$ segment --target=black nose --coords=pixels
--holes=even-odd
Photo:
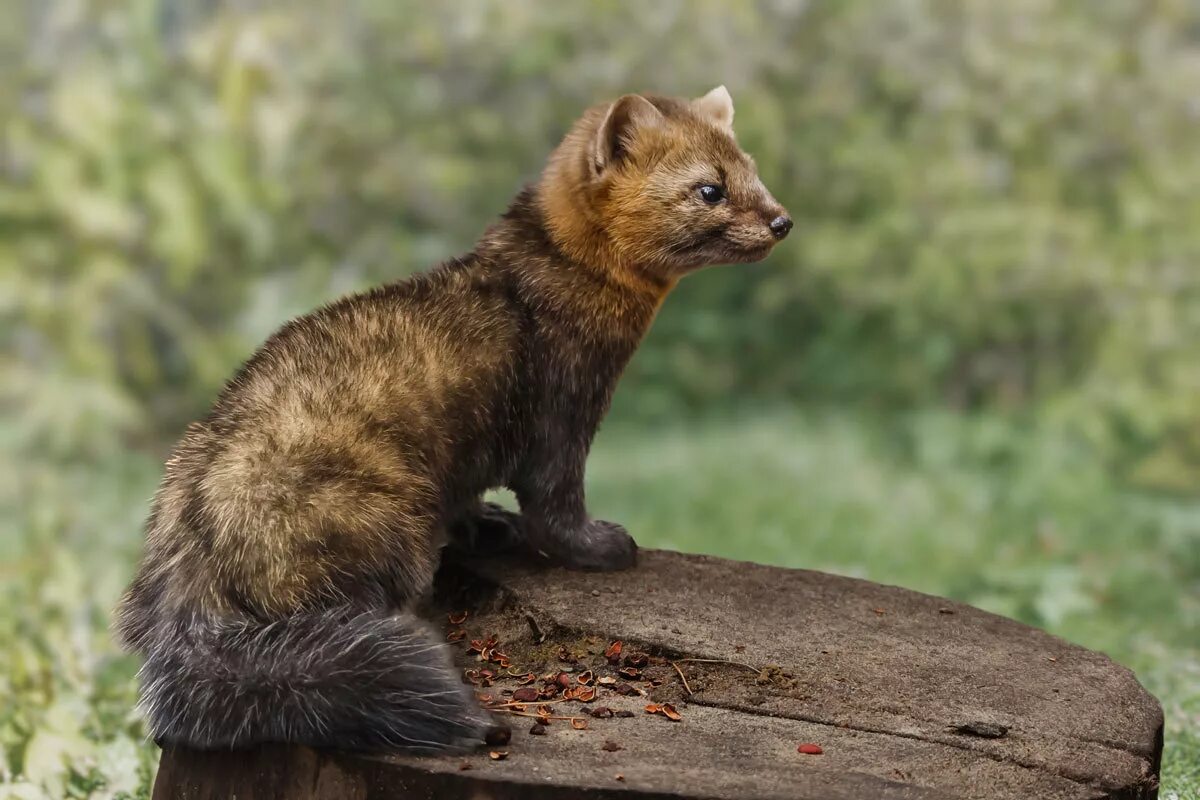
[[[769,228],[776,239],[781,239],[785,238],[793,226],[793,222],[789,217],[781,215],[772,220],[769,225]]]

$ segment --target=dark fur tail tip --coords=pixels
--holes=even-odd
[[[411,614],[352,613],[343,609],[297,615],[267,624],[251,620],[207,619],[187,616],[158,625],[149,643],[142,673],[141,702],[155,743],[211,750],[231,750],[272,742],[368,752],[468,752],[485,743],[491,721],[453,665],[442,641]]]

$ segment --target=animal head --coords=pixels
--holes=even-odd
[[[613,269],[629,271],[649,280],[673,283],[680,275],[711,264],[759,261],[791,231],[792,219],[761,182],[753,159],[738,146],[733,133],[734,104],[723,85],[694,100],[632,94],[587,111],[551,157],[539,191],[549,226],[558,243],[573,256]]]

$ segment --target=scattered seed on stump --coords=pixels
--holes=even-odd
[[[650,704],[645,707],[645,712],[654,715],[662,715],[673,721],[680,721],[682,717],[671,703],[664,704]]]
[[[511,738],[511,730],[508,726],[498,725],[489,729],[485,735],[485,743],[491,746],[500,746],[507,745]]]

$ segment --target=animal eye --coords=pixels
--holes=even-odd
[[[720,186],[707,184],[700,187],[698,191],[702,200],[707,204],[714,205],[725,199],[725,192]]]

